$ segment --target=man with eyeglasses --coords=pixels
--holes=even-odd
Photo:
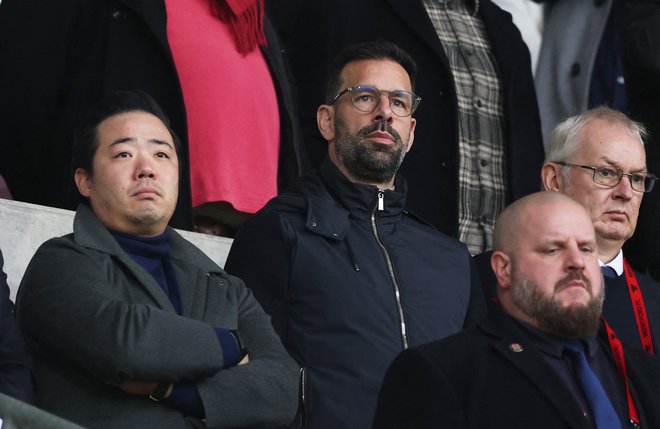
[[[623,341],[654,354],[660,346],[660,284],[648,277],[632,269],[623,256],[622,246],[634,233],[643,196],[654,189],[656,177],[647,170],[645,153],[642,138],[645,132],[642,126],[628,118],[623,114],[605,107],[600,107],[567,119],[555,128],[541,174],[544,189],[568,195],[585,207],[591,216],[597,235],[599,257],[607,287],[607,296],[603,310],[603,315]]]
[[[300,417],[305,428],[370,428],[379,388],[386,369],[395,356],[408,347],[448,336],[477,321],[483,314],[483,297],[465,245],[440,233],[404,209],[407,192],[406,181],[396,173],[413,142],[416,120],[412,116],[421,99],[413,93],[415,66],[411,58],[397,46],[382,40],[347,47],[335,60],[329,72],[325,102],[317,110],[318,128],[328,142],[328,156],[318,170],[300,181],[294,188],[272,200],[237,233],[225,267],[231,273],[241,275],[268,313],[287,350],[302,367]]]

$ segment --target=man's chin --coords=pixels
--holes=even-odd
[[[603,239],[613,241],[617,241],[623,242],[630,238],[634,232],[634,228],[630,224],[621,222],[608,222],[600,225],[596,225],[596,231],[599,236]]]
[[[151,209],[146,209],[133,213],[128,216],[129,221],[135,226],[139,226],[150,227],[157,224],[162,223],[164,218],[163,214],[158,211]]]

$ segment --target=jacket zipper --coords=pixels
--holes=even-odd
[[[383,253],[391,280],[393,285],[395,297],[400,324],[402,345],[404,350],[408,348],[409,346],[406,320],[401,301],[400,286],[395,274],[392,260],[384,244],[381,239],[376,222],[376,211],[380,211],[384,210],[384,190],[378,189],[377,204],[371,215],[371,223],[372,231],[377,242]]]
[[[307,379],[307,368],[303,366],[300,370],[300,377],[299,384],[300,382],[299,399],[298,422],[297,427],[301,429],[305,429],[307,426],[307,417],[306,413],[307,409],[306,399]]]

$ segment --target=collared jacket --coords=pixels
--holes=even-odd
[[[475,327],[443,340],[408,350],[396,358],[384,379],[373,429],[417,429],[440,428],[465,429],[489,428],[526,429],[596,429],[590,417],[584,410],[571,390],[548,362],[541,351],[523,334],[515,321],[498,306],[493,306],[489,316]],[[657,404],[660,393],[660,366],[646,352],[624,348],[627,372],[632,398],[639,414],[641,428],[660,428],[660,409]],[[615,363],[607,338],[607,331],[602,325],[599,334],[599,345],[613,368]]]
[[[141,89],[152,95],[170,119],[172,127],[182,142],[180,186],[177,208],[170,223],[174,227],[188,229],[192,227],[192,205],[189,167],[187,118],[181,86],[167,38],[167,20],[164,0],[3,0],[0,9],[0,172],[6,181],[15,199],[38,204],[75,209],[79,201],[70,170],[74,124],[104,95],[120,89]],[[278,174],[278,188],[282,190],[292,185],[305,170],[307,162],[299,133],[290,85],[276,35],[266,16],[264,27],[268,45],[261,50],[270,70],[276,92],[280,119],[280,152]]]
[[[299,368],[286,352],[271,325],[268,317],[241,280],[228,275],[201,251],[172,230],[169,235],[170,257],[180,286],[183,312],[179,315],[155,279],[126,253],[86,205],[80,205],[75,218],[73,234],[49,240],[40,247],[28,267],[18,292],[17,303],[18,322],[35,357],[36,404],[44,409],[88,428],[274,428],[289,423],[295,416]],[[175,408],[153,401],[147,396],[126,393],[113,385],[126,381],[152,381],[179,382],[184,380],[193,381],[204,406],[206,421],[185,416]],[[251,359],[248,364],[223,369],[222,349],[212,327],[238,330]]]
[[[287,349],[305,370],[303,374],[303,423],[310,428],[370,428],[379,387],[386,369],[392,359],[406,347],[439,339],[456,332],[481,316],[484,306],[478,279],[472,271],[471,259],[464,245],[420,221],[404,209],[407,186],[403,178],[397,177],[394,190],[381,190],[373,186],[352,183],[327,159],[319,171],[303,179],[290,191],[275,198],[240,230],[235,239],[226,264],[227,272],[242,276],[271,317],[275,328]]]
[[[310,0],[301,2],[301,8],[287,44],[287,50],[298,89],[301,124],[310,159],[314,167],[320,164],[327,150],[326,143],[318,132],[315,113],[319,104],[326,103],[324,80],[333,58],[347,45],[383,38],[393,42],[410,54],[419,67],[413,91],[423,98],[415,114],[417,121],[414,144],[400,170],[410,185],[407,197],[407,207],[446,234],[457,237],[460,196],[459,188],[458,105],[454,79],[446,53],[422,0]],[[539,189],[538,177],[544,158],[540,121],[529,53],[509,13],[503,11],[490,0],[479,0],[478,15],[482,20],[501,83],[504,114],[502,126],[504,144],[506,195],[507,204]]]

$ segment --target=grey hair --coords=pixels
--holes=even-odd
[[[602,120],[610,124],[619,126],[629,134],[639,140],[642,145],[647,134],[645,127],[641,124],[630,119],[625,114],[604,106],[601,106],[596,108],[586,111],[574,116],[570,117],[556,126],[552,134],[551,140],[546,155],[545,162],[567,161],[571,156],[577,150],[579,142],[578,136],[580,132],[586,125],[595,120]]]

